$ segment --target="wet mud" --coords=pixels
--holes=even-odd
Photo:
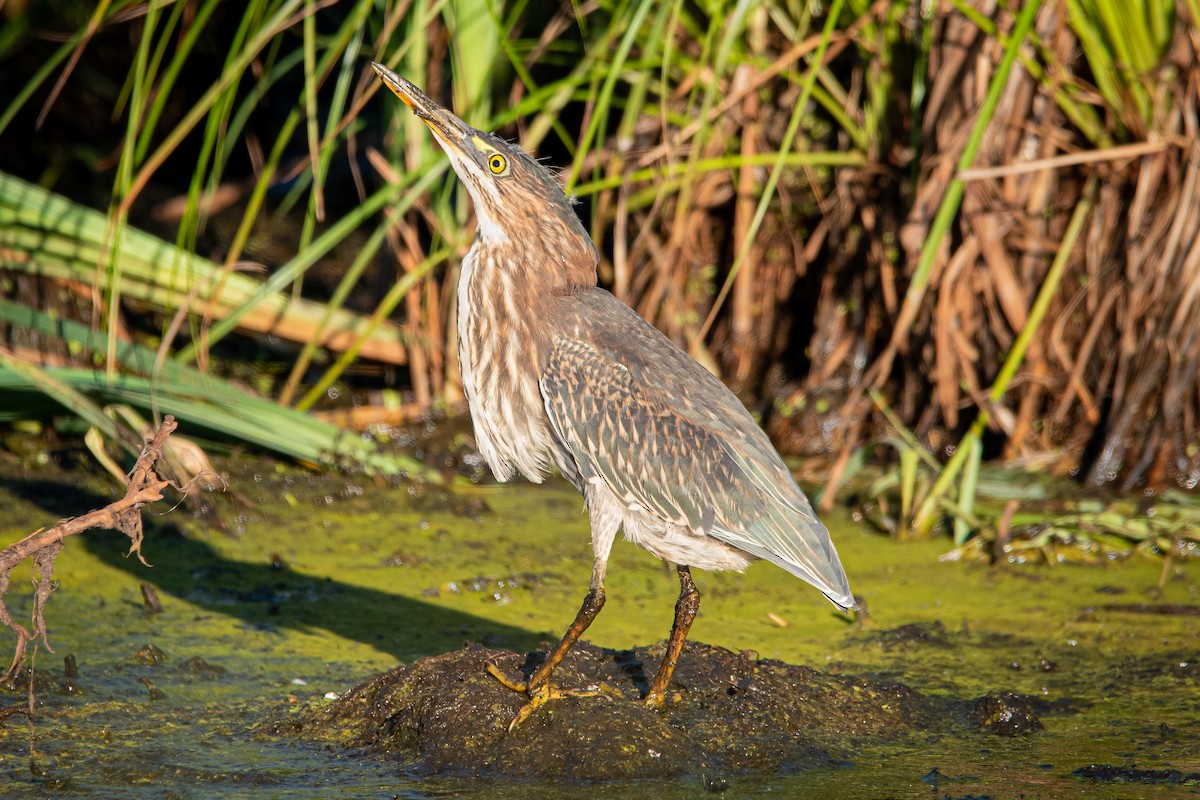
[[[489,664],[528,676],[544,656],[544,652],[525,656],[477,645],[415,662],[367,681],[335,701],[315,703],[265,729],[272,734],[338,744],[384,757],[419,773],[597,781],[722,773],[772,773],[848,765],[863,743],[896,743],[916,732],[1011,735],[1042,729],[1034,709],[1038,700],[1002,691],[973,701],[927,696],[901,683],[842,676],[694,642],[686,646],[662,712],[641,703],[664,652],[664,644],[630,650],[609,650],[583,643],[574,647],[553,678],[556,688],[596,692],[549,701],[511,731],[507,727],[527,698],[504,686],[485,670]]]

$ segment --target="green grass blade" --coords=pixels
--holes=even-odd
[[[958,213],[965,186],[963,181],[956,178],[949,183],[920,254],[919,259],[895,322],[891,339],[873,368],[878,380],[887,375],[902,341],[907,335],[927,290],[932,268],[953,220]],[[958,170],[968,169],[972,165],[982,143],[984,134],[990,124],[1019,52],[1031,30],[1041,1],[1031,0],[1021,10],[1000,63],[992,76],[985,99],[977,113],[976,119],[958,163]]]
[[[4,347],[0,347],[0,389],[28,387],[52,399],[99,431],[109,440],[124,447],[134,456],[138,451],[126,441],[116,424],[97,404],[67,381],[55,376],[51,370],[44,370],[14,355]]]
[[[1098,179],[1093,175],[1085,186],[1082,196],[1075,208],[1054,260],[1043,281],[1025,324],[1005,359],[989,393],[989,402],[995,404],[1002,400],[1013,377],[1023,362],[1025,354],[1045,315],[1051,301],[1057,291],[1084,223],[1095,201]],[[935,512],[977,444],[990,418],[986,408],[981,408],[968,431],[939,475],[929,494],[918,510],[913,522],[913,529],[920,535],[927,534],[935,520]]]
[[[699,338],[704,339],[714,323],[720,310],[732,289],[737,276],[756,239],[776,190],[786,162],[786,154],[791,150],[820,67],[834,31],[843,5],[843,0],[833,0],[822,35],[822,40],[815,53],[799,99],[793,112],[771,170],[742,245],[699,333]]]

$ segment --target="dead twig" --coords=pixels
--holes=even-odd
[[[148,564],[142,556],[143,527],[140,511],[146,505],[163,499],[163,490],[169,487],[187,491],[157,473],[156,466],[168,437],[178,426],[173,416],[167,415],[153,438],[146,442],[132,470],[127,477],[127,490],[125,496],[105,507],[36,532],[0,551],[0,621],[18,637],[14,657],[2,681],[10,681],[23,666],[28,645],[39,638],[49,652],[54,652],[48,642],[44,616],[45,605],[54,588],[53,576],[54,560],[61,551],[66,537],[94,528],[118,529],[132,540],[129,555],[136,554],[143,564]],[[31,630],[13,620],[3,601],[13,569],[27,558],[33,558],[35,595]]]
[[[1046,170],[1060,169],[1071,166],[1129,159],[1155,154],[1172,147],[1184,150],[1195,143],[1181,137],[1170,137],[1159,140],[1105,148],[1038,159],[1021,163],[1008,164],[999,166],[970,168],[958,171],[954,178],[967,182],[1019,175]]]

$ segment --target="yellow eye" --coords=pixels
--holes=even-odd
[[[499,175],[503,173],[507,170],[507,161],[505,157],[496,152],[488,157],[488,164],[489,168],[493,174]]]

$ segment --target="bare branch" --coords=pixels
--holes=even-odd
[[[163,499],[163,491],[174,484],[157,473],[156,466],[167,439],[178,426],[173,416],[167,415],[153,438],[147,441],[135,465],[127,477],[127,490],[125,496],[105,507],[36,532],[0,551],[0,621],[17,636],[13,660],[2,680],[9,681],[23,666],[29,643],[40,639],[51,653],[44,617],[45,605],[54,588],[53,575],[55,557],[61,552],[65,538],[93,528],[118,529],[131,539],[129,554],[136,554],[143,564],[149,566],[141,554],[143,529],[140,511],[146,505]],[[12,619],[3,601],[13,569],[29,557],[34,561],[35,585],[32,631]]]

